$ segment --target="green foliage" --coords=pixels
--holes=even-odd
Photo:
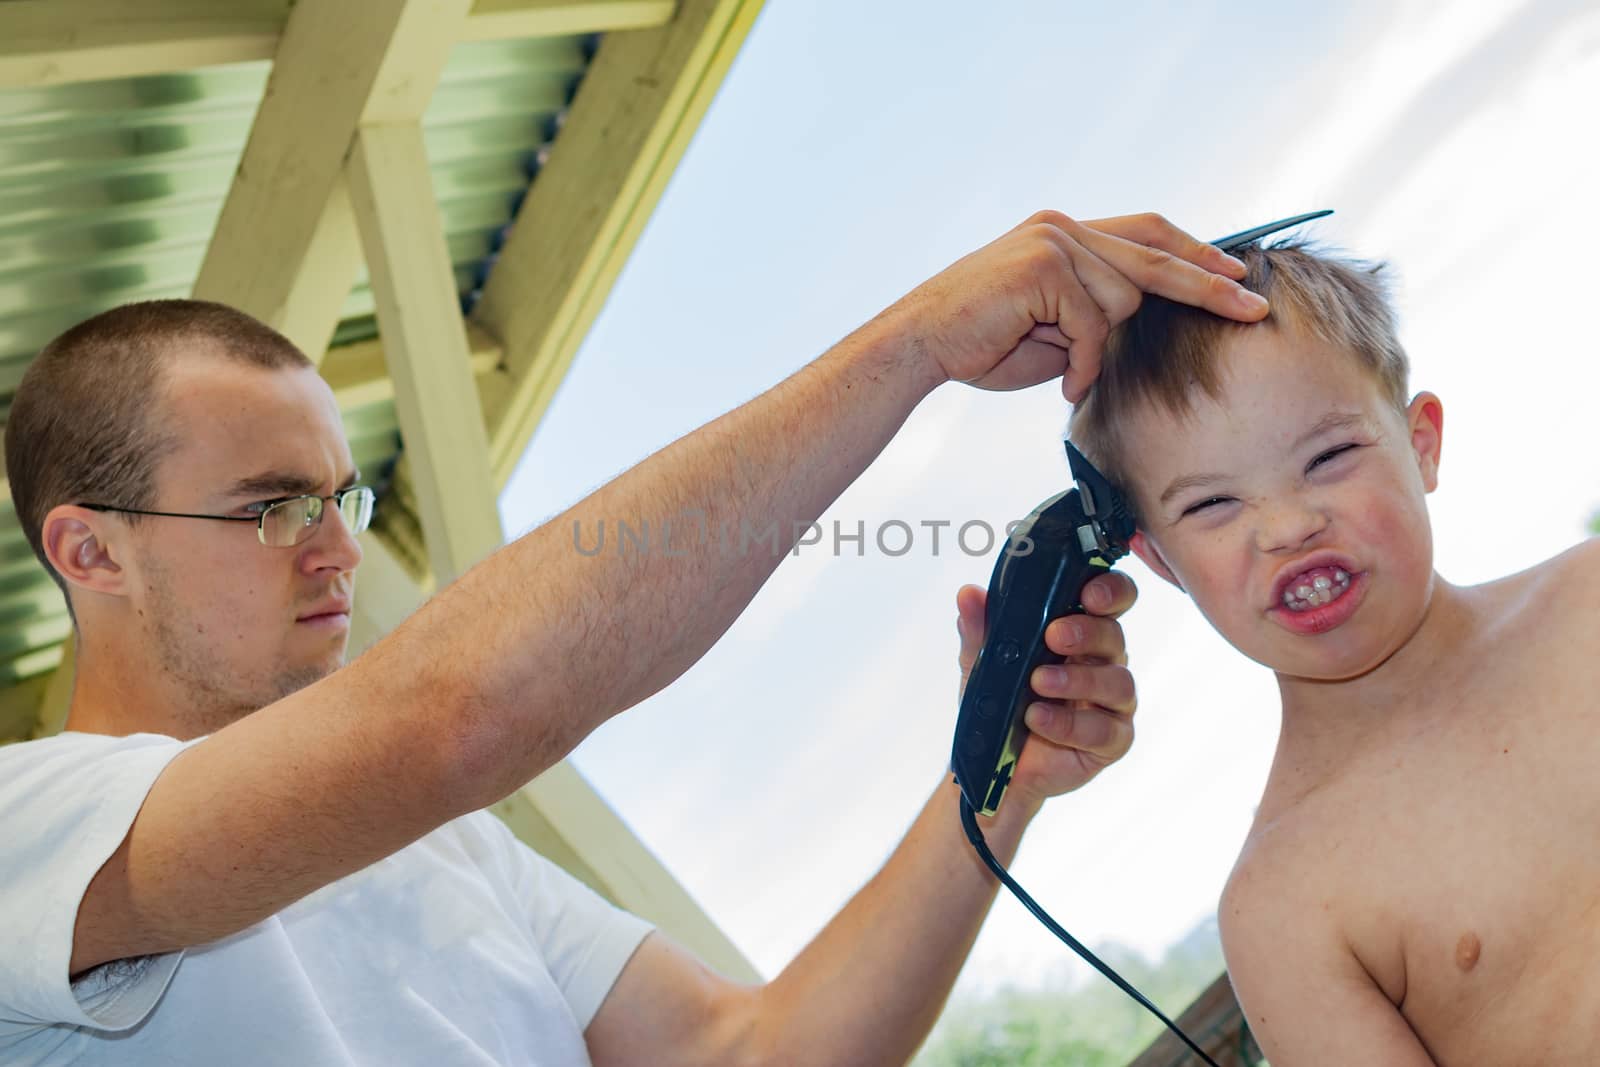
[[[915,1063],[916,1067],[1125,1067],[1164,1029],[1159,1021],[1083,963],[1074,972],[1088,975],[1069,984],[1059,982],[1040,989],[1005,988],[983,996],[955,996]],[[1154,964],[1131,950],[1113,944],[1095,952],[1173,1018],[1183,1011],[1224,969],[1215,922],[1210,919],[1196,927]]]
[[[1600,513],[1597,513],[1591,520],[1589,529],[1592,534],[1600,535]]]

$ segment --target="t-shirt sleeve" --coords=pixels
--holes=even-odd
[[[493,836],[499,861],[513,887],[530,929],[551,974],[581,1028],[587,1028],[611,988],[641,942],[654,929],[651,923],[610,903],[579,880],[523,843],[498,819],[486,812],[476,814],[484,833]]]
[[[180,953],[111,962],[70,983],[68,973],[77,911],[90,881],[124,839],[156,778],[187,744],[171,738],[145,734],[122,737],[70,733],[39,741],[0,746],[0,931],[0,1045],[41,1027],[62,1024],[112,1031],[128,1029],[141,1021],[156,1004],[179,963]]]

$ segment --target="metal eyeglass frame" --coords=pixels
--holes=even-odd
[[[251,517],[189,513],[179,513],[129,508],[80,501],[76,506],[100,512],[113,512],[158,517],[173,517],[219,521],[256,523],[258,530],[258,540],[267,547],[295,547],[311,537],[309,532],[287,545],[276,545],[268,541],[265,534],[265,524],[268,516],[278,509],[303,500],[313,500],[317,502],[313,511],[308,514],[303,529],[312,532],[319,527],[326,510],[324,502],[332,500],[344,521],[344,499],[351,494],[358,494],[358,500],[365,500],[366,505],[363,511],[367,520],[360,529],[350,526],[351,534],[359,534],[369,526],[375,507],[375,492],[371,487],[358,485],[339,490],[330,495],[304,494],[272,501],[259,516]]]

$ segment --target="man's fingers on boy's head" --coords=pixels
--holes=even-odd
[[[1072,269],[1080,285],[1101,311],[1107,322],[1107,330],[1127,320],[1137,311],[1143,297],[1143,291],[1122,272],[1099,257],[1092,246],[1075,240],[1068,246]],[[1083,228],[1082,233],[1088,237],[1093,232]]]
[[[1083,282],[1080,275],[1060,279],[1060,287],[1056,294],[1056,321],[1052,324],[1042,324],[1030,332],[1029,336],[1067,349],[1067,367],[1062,380],[1063,395],[1072,401],[1079,400],[1098,375],[1104,345],[1112,326],[1106,311]],[[1078,255],[1093,259],[1080,249]]]
[[[1264,298],[1245,289],[1231,278],[1210,271],[1164,249],[1085,228],[1083,241],[1098,257],[1122,273],[1143,291],[1208,310],[1232,319],[1249,322],[1264,318],[1269,307]]]
[[[1244,278],[1248,270],[1241,261],[1213,245],[1198,239],[1173,224],[1157,213],[1143,213],[1084,222],[1086,226],[1129,240],[1161,249],[1203,268],[1237,279]]]

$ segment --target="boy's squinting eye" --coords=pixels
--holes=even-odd
[[[283,502],[286,498],[281,497],[247,504],[242,506],[240,510],[252,516],[258,516],[274,505]]]
[[[1324,463],[1361,446],[1355,443],[1348,443],[1321,453],[1307,467],[1308,472]]]
[[[1307,467],[1307,473],[1341,456],[1361,447],[1360,443],[1350,442],[1325,451],[1316,456]],[[1179,515],[1179,519],[1207,511],[1234,501],[1234,498],[1227,496],[1214,496],[1199,501],[1182,510]]]
[[[1180,514],[1180,518],[1198,513],[1215,505],[1220,505],[1229,502],[1233,498],[1219,496],[1205,499],[1183,510]]]

